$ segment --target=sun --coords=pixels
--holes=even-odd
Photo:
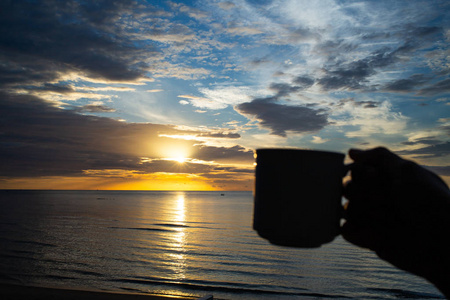
[[[175,157],[171,159],[181,164],[187,161],[187,158],[183,156],[177,156],[179,157]]]
[[[168,154],[167,160],[175,161],[176,162],[180,164],[182,164],[188,161],[189,160],[188,155],[188,151],[184,150],[186,149],[179,148],[181,149],[175,149],[171,150]]]
[[[183,145],[174,145],[168,144],[170,145],[162,145],[160,146],[161,158],[164,160],[171,161],[175,162],[179,164],[183,164],[191,160],[191,149]]]

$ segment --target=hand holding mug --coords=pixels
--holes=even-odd
[[[350,150],[349,155],[354,161],[351,168],[351,180],[345,188],[344,195],[349,201],[346,213],[346,222],[341,230],[344,238],[355,244],[375,251],[379,257],[402,269],[423,277],[436,285],[445,294],[449,297],[450,289],[450,192],[447,186],[438,176],[413,162],[403,159],[384,148],[377,148],[366,151],[356,150]]]

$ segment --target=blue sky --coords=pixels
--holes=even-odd
[[[4,161],[0,176],[0,188],[46,188],[60,181],[59,188],[92,188],[145,189],[186,189],[252,189],[253,150],[262,147],[292,147],[347,152],[349,148],[369,148],[382,145],[435,171],[448,180],[450,165],[449,157],[450,103],[450,2],[444,1],[290,1],[6,1],[1,3],[0,67],[2,156]]]

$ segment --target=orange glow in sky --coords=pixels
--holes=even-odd
[[[0,189],[28,189],[83,190],[164,190],[187,191],[202,191],[225,190],[251,190],[253,185],[253,179],[251,175],[246,178],[236,178],[219,186],[215,181],[198,175],[186,173],[163,173],[141,174],[125,173],[121,173],[117,172],[109,177],[101,176],[71,177],[58,177],[54,176],[34,178],[25,178],[4,180],[0,182]],[[174,163],[180,164],[178,161]]]

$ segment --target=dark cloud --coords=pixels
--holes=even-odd
[[[329,124],[325,110],[321,109],[314,109],[302,106],[292,106],[280,104],[275,102],[276,98],[264,98],[262,99],[256,99],[251,102],[237,105],[236,109],[239,113],[252,116],[259,121],[262,126],[271,130],[272,134],[284,137],[286,136],[286,131],[291,131],[301,133],[319,131],[327,125]]]
[[[440,94],[442,93],[446,93],[450,92],[450,78],[447,79],[443,80],[442,80],[434,84],[424,88],[419,91],[418,94],[421,95],[427,96]]]
[[[196,150],[196,158],[207,161],[215,161],[219,162],[234,161],[238,161],[246,163],[253,163],[254,159],[252,150],[249,150],[237,145],[232,147],[215,147],[200,145]]]
[[[61,75],[72,72],[96,79],[115,81],[130,81],[145,77],[146,64],[142,64],[143,58],[155,50],[150,47],[143,48],[137,47],[120,23],[121,17],[126,16],[131,17],[132,13],[142,9],[133,1],[97,1],[87,2],[46,0],[48,1],[0,1],[0,86],[23,85],[36,85],[58,81]],[[58,92],[71,92],[69,87],[47,85],[39,88],[59,88]]]
[[[375,101],[360,101],[355,103],[357,104],[355,105],[360,105],[364,107],[365,108],[375,108],[379,106],[379,103]]]
[[[313,52],[318,55],[327,57],[330,64],[334,64],[337,62],[341,61],[340,53],[347,53],[353,51],[357,46],[349,43],[343,40],[327,40],[317,45],[314,49]]]
[[[267,58],[268,57],[262,57],[264,58],[259,58],[253,59],[251,62],[250,60],[250,65],[255,66],[260,66],[271,62],[272,61]]]
[[[74,111],[79,112],[92,112],[90,113],[97,112],[113,112],[117,111],[113,108],[103,105],[92,104],[88,104],[83,106],[74,108]]]
[[[315,81],[313,78],[306,76],[299,76],[295,78],[293,82],[299,86],[304,89],[308,88],[313,85]]]
[[[433,144],[429,146],[417,149],[411,150],[396,151],[400,155],[418,155],[415,157],[426,158],[432,158],[439,157],[448,156],[450,152],[450,142],[444,142],[446,143],[434,144]]]
[[[75,92],[75,90],[72,86],[68,85],[60,84],[54,84],[44,83],[46,84],[31,87],[31,89],[39,91],[53,92],[57,93],[64,94]]]
[[[429,45],[438,34],[442,34],[442,28],[438,27],[417,27],[407,26],[387,35],[366,35],[365,39],[370,39],[379,40],[382,36],[386,38],[390,36],[394,36],[403,43],[398,48],[390,48],[386,47],[376,50],[366,57],[359,60],[348,62],[339,55],[346,52],[341,46],[347,44],[335,42],[326,42],[317,47],[320,54],[323,52],[328,54],[329,62],[323,69],[326,75],[318,79],[318,84],[326,91],[339,89],[360,90],[369,90],[373,88],[368,85],[370,77],[376,74],[384,68],[392,65],[405,59],[413,53]],[[410,88],[414,81],[417,83],[419,79],[424,80],[424,78],[414,77],[409,79],[392,83],[387,89],[399,91],[403,91],[407,88]]]
[[[215,132],[217,133],[212,132],[210,133],[202,133],[197,135],[197,136],[202,137],[221,138],[237,139],[241,137],[242,136],[238,133],[228,132],[227,133],[221,132]]]
[[[442,143],[442,141],[434,138],[435,137],[424,137],[426,138],[421,138],[414,141],[410,141],[402,142],[403,145],[416,145],[420,144],[431,145],[437,145]]]
[[[340,101],[336,104],[339,107],[341,107],[345,105],[345,104],[349,104],[355,107],[371,108],[375,108],[379,106],[379,102],[375,101],[368,100],[364,101],[355,101],[354,98],[345,98],[345,99],[338,100]]]
[[[344,88],[354,90],[361,89],[365,89],[368,78],[376,73],[376,69],[390,65],[397,61],[398,59],[395,52],[391,52],[387,49],[383,49],[375,52],[363,59],[345,64],[339,64],[325,69],[327,75],[319,79],[318,82],[324,90],[332,90]]]
[[[72,111],[58,109],[42,101],[37,97],[22,95],[10,95],[0,92],[0,111],[2,115],[0,123],[1,140],[0,155],[2,161],[0,171],[0,176],[29,176],[52,175],[66,175],[81,174],[83,170],[104,168],[127,169],[137,165],[139,161],[138,156],[132,154],[116,145],[114,141],[107,137],[111,134],[116,134],[115,138],[119,142],[128,142],[122,132],[128,130],[125,125],[111,119],[79,115]]]
[[[283,83],[272,83],[269,88],[277,93],[275,97],[283,97],[299,91],[303,88],[299,86],[294,86],[289,84]]]
[[[254,168],[245,168],[227,167],[215,167],[214,170],[219,171],[223,171],[235,173],[243,173],[254,174]]]
[[[314,84],[314,79],[311,78],[306,76],[299,76],[294,79],[292,84],[284,83],[272,83],[268,88],[276,92],[275,98],[283,97],[306,89],[310,87]]]
[[[442,125],[444,126],[439,126],[439,127],[442,131],[446,132],[449,137],[450,135],[450,125]]]
[[[384,87],[384,90],[395,92],[410,92],[415,91],[422,86],[427,83],[429,79],[427,79],[425,75],[419,74],[415,74],[406,79],[404,79],[396,80],[388,84]]]
[[[174,164],[167,161],[158,160],[158,158],[164,158],[165,154],[161,147],[168,149],[184,148],[193,150],[192,158],[210,161],[230,160],[252,162],[253,158],[252,152],[238,146],[231,148],[195,145],[199,142],[174,139],[160,136],[161,134],[172,135],[181,135],[189,133],[200,134],[204,132],[183,131],[169,125],[125,123],[108,118],[78,114],[75,110],[57,108],[37,97],[26,95],[11,95],[0,91],[0,161],[0,177],[68,176],[81,176],[85,170],[129,170],[147,172],[161,171],[170,172],[174,171]],[[187,163],[184,172],[206,172],[210,167]],[[143,163],[144,158],[154,163]]]
[[[295,106],[282,104],[278,102],[280,99],[290,100],[285,98],[294,93],[300,92],[308,88],[314,84],[314,79],[307,76],[298,76],[293,80],[292,84],[284,83],[272,83],[269,87],[276,95],[264,98],[258,98],[246,103],[242,103],[235,106],[235,110],[241,114],[249,116],[258,120],[261,126],[270,129],[272,134],[286,137],[286,131],[301,133],[318,131],[330,123],[327,121],[328,115],[325,109],[312,109],[317,104],[307,104],[304,106]]]

